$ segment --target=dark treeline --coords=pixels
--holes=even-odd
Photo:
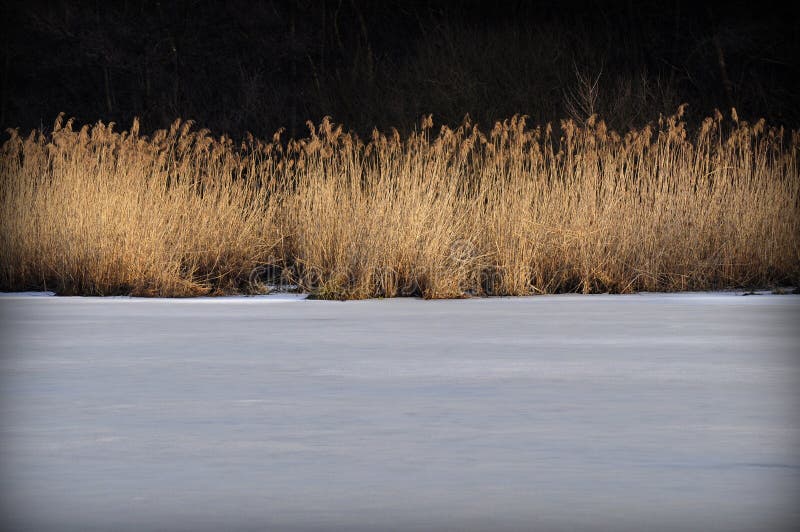
[[[113,1],[25,1],[3,2],[0,113],[1,127],[49,127],[60,110],[80,122],[113,121],[125,126],[137,115],[148,130],[164,126],[180,116],[219,133],[269,135],[281,126],[296,134],[305,134],[304,121],[328,115],[365,135],[374,127],[412,129],[423,113],[433,113],[436,122],[457,123],[467,114],[484,126],[519,112],[539,123],[569,117],[581,120],[596,112],[618,129],[643,124],[687,101],[691,118],[699,118],[717,109],[736,107],[740,115],[795,127],[800,124],[798,12],[761,2],[709,4],[682,0],[655,2],[596,2],[383,0],[250,1],[244,0]]]

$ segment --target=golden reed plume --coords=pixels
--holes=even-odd
[[[270,283],[290,284],[321,297],[345,299],[418,295],[428,298],[570,292],[676,291],[800,284],[800,133],[732,119],[726,122],[719,113],[691,133],[682,121],[683,106],[675,116],[661,118],[656,125],[618,135],[593,116],[583,125],[564,120],[558,127],[527,127],[524,117],[514,116],[483,133],[467,119],[456,129],[444,127],[434,135],[432,117],[424,117],[419,130],[403,139],[395,130],[363,140],[324,119],[303,139],[282,140],[279,131],[272,140],[216,138],[177,119],[170,129],[141,136],[138,121],[121,133],[102,123],[76,130],[59,115],[51,134],[35,131],[23,139],[15,130],[2,146],[0,204],[0,290],[53,290],[60,294],[168,296],[263,292]]]

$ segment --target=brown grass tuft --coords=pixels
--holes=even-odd
[[[129,131],[116,132],[112,123],[75,130],[59,116],[50,135],[35,131],[23,139],[15,130],[2,146],[0,205],[0,290],[49,289],[61,294],[173,296],[263,291],[263,271],[281,271],[281,278],[321,297],[345,299],[418,295],[428,298],[462,297],[471,294],[517,295],[571,291],[594,292],[671,291],[800,284],[800,133],[735,120],[727,124],[718,113],[693,134],[681,123],[682,107],[674,117],[662,117],[656,125],[618,135],[593,115],[582,125],[566,120],[557,128],[528,127],[524,117],[514,116],[484,133],[466,119],[460,128],[434,133],[431,116],[422,117],[421,130],[405,139],[376,132],[367,143],[325,119],[303,139],[281,140],[279,131],[269,143],[250,137],[238,144],[178,120],[169,128],[144,137],[136,121]]]

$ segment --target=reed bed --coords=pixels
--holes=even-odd
[[[179,120],[169,129],[143,136],[136,121],[126,132],[101,123],[76,129],[60,115],[50,133],[35,131],[24,137],[14,130],[2,147],[0,205],[0,290],[52,290],[60,294],[166,296],[265,292],[270,285],[291,285],[322,298],[351,299],[413,295],[429,298],[573,292],[683,291],[800,284],[800,134],[715,114],[696,131],[688,131],[679,112],[639,130],[618,134],[594,117],[582,124],[566,120],[555,126],[527,127],[525,117],[515,116],[483,132],[466,118],[459,128],[434,130],[431,117],[424,117],[418,130],[404,139],[394,130],[363,140],[325,118],[303,139],[283,140],[279,131],[272,140],[216,138]]]

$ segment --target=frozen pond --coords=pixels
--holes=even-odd
[[[302,301],[298,297],[160,300],[0,296],[0,443],[0,507],[3,530],[198,530],[418,530],[649,530],[790,530],[800,521],[800,427],[795,419],[800,381],[800,296],[727,294],[564,296],[433,301],[403,299],[348,302]]]

